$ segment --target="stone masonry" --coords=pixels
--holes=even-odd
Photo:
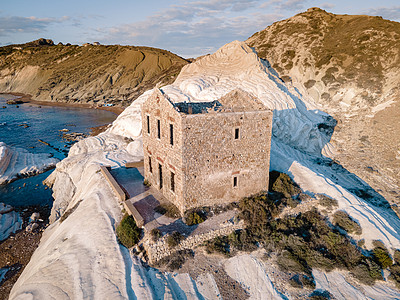
[[[212,206],[218,204],[225,204],[268,189],[272,118],[272,112],[266,108],[258,99],[241,90],[234,90],[218,100],[207,102],[173,102],[162,91],[157,89],[142,106],[142,124],[145,178],[149,183],[159,189],[167,199],[176,205],[182,214],[189,209],[204,206]]]

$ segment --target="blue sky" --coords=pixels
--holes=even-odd
[[[79,44],[98,41],[104,44],[141,45],[166,49],[184,57],[194,57],[213,52],[223,45],[233,40],[244,40],[256,32],[279,20],[287,18],[308,8],[316,6],[337,14],[361,14],[378,15],[391,20],[400,21],[400,0],[383,0],[379,1],[365,0],[341,0],[337,1],[323,0],[196,0],[180,0],[176,1],[164,0],[133,1],[123,0],[34,0],[0,0],[0,45],[23,43],[43,37],[52,39],[56,42]]]

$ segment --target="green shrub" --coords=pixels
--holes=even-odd
[[[293,276],[289,279],[289,284],[294,287],[297,288],[303,288],[303,285],[301,281],[300,280],[300,276],[297,274]]]
[[[184,238],[184,236],[179,233],[180,232],[175,231],[167,237],[167,243],[170,248],[176,247]]]
[[[168,271],[172,272],[177,270],[180,269],[187,259],[192,257],[194,256],[194,252],[193,251],[189,249],[184,249],[186,250],[180,250],[175,252],[171,255],[165,257],[156,263],[155,266],[159,268],[163,266],[167,268]]]
[[[162,204],[158,206],[154,209],[157,213],[164,215],[170,218],[179,218],[181,217],[179,209],[173,204],[171,203],[165,203],[167,204]]]
[[[365,257],[358,265],[351,269],[351,273],[362,283],[368,285],[372,285],[374,284],[376,280],[379,280],[383,279],[381,271],[381,268],[375,262],[370,259]]]
[[[143,182],[144,185],[148,187],[152,186],[151,185],[151,184],[146,178]]]
[[[303,274],[296,274],[289,279],[289,283],[294,287],[297,288],[301,288],[305,287],[310,289],[314,289],[315,287],[315,283],[314,279],[312,275],[308,276]]]
[[[152,239],[155,242],[159,240],[162,236],[162,235],[161,231],[157,228],[153,228],[150,233],[151,233]]]
[[[354,233],[358,235],[362,234],[362,229],[360,225],[355,221],[344,211],[336,211],[333,215],[333,224],[345,230],[349,233]]]
[[[207,253],[215,253],[215,252],[223,254],[227,256],[230,256],[230,246],[228,240],[229,239],[225,236],[221,237],[217,237],[212,240],[206,242],[205,244]]]
[[[185,217],[186,224],[190,226],[199,224],[205,221],[205,217],[204,219],[199,213],[194,211],[187,214],[186,219]]]
[[[394,252],[394,257],[393,255],[394,261],[396,264],[400,264],[400,250],[398,249],[397,248]]]
[[[277,259],[277,263],[279,267],[282,271],[289,272],[302,273],[311,274],[311,270],[308,266],[307,262],[303,259],[290,252],[286,250],[279,255]]]
[[[335,199],[329,197],[322,194],[318,194],[319,198],[319,204],[329,209],[332,209],[334,207],[338,207],[338,201]]]
[[[123,245],[128,248],[132,247],[139,241],[141,233],[141,229],[137,227],[136,223],[132,216],[130,216],[126,214],[123,218],[118,226],[117,225],[116,231],[119,242]]]
[[[309,295],[309,299],[314,300],[327,300],[332,299],[332,295],[326,290],[315,290],[314,292]]]
[[[397,264],[397,263],[391,266],[390,267],[390,273],[389,279],[390,279],[395,282],[396,285],[399,289],[400,287],[400,264]]]
[[[280,193],[286,198],[290,198],[295,195],[300,194],[301,190],[298,185],[294,182],[292,180],[287,174],[278,172],[276,171],[272,171],[271,173],[270,171],[269,191],[272,191]]]
[[[376,263],[384,269],[385,269],[393,264],[393,262],[391,258],[387,249],[382,242],[378,241],[373,241],[373,243],[375,247],[372,251],[373,257]]]

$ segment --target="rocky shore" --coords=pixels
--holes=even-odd
[[[9,238],[0,242],[0,299],[8,299],[9,294],[13,285],[21,274],[23,270],[30,260],[31,256],[38,246],[44,229],[48,226],[48,219],[50,212],[50,206],[28,206],[30,207],[16,208],[14,210],[19,213],[23,220],[22,228],[15,233],[11,234]]]
[[[126,108],[119,106],[96,106],[91,104],[83,103],[76,103],[49,101],[40,101],[33,99],[31,95],[27,94],[19,93],[0,93],[0,96],[5,95],[11,95],[17,97],[9,100],[7,102],[8,105],[27,103],[42,106],[69,107],[81,108],[94,109],[99,109],[109,111],[117,115],[118,115]]]

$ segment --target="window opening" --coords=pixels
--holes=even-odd
[[[174,192],[175,192],[175,175],[172,171],[171,173],[171,191]]]
[[[239,128],[235,128],[235,139],[239,139]]]
[[[233,178],[233,187],[237,187],[238,181],[238,177],[236,176],[234,177]]]
[[[162,189],[163,185],[163,178],[162,169],[162,165],[160,164],[158,164],[159,174],[159,188]]]
[[[153,173],[152,165],[152,161],[150,155],[149,158],[149,172],[152,173]]]
[[[147,133],[150,134],[150,117],[151,116],[147,115]]]
[[[157,136],[159,140],[161,137],[161,127],[160,120],[157,120]]]
[[[170,144],[173,145],[174,143],[174,137],[173,132],[174,134],[173,129],[173,124],[170,124]]]

